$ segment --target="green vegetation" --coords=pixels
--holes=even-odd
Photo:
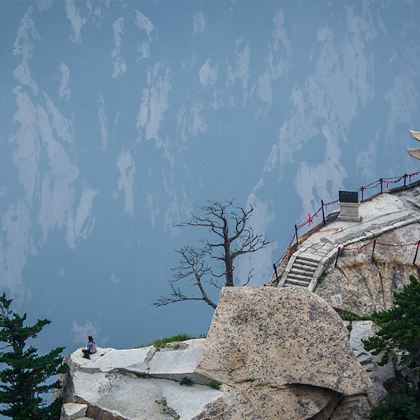
[[[191,336],[185,333],[181,333],[176,335],[154,340],[147,344],[141,344],[133,346],[134,349],[144,347],[153,346],[159,351],[160,349],[167,348],[169,343],[176,343],[172,345],[171,344],[171,348],[175,350],[180,348],[180,344],[175,344],[178,342],[189,340],[191,339],[206,338],[208,334],[202,334],[195,336]]]
[[[346,309],[334,308],[341,318],[342,320],[349,321],[355,321],[368,320],[371,318],[369,317],[362,317]]]
[[[418,420],[420,417],[420,405],[416,398],[412,396],[402,394],[392,395],[386,398],[376,407],[372,411],[372,420]]]
[[[347,325],[347,329],[349,333],[350,334],[352,330],[352,322],[354,321],[367,320],[371,318],[369,317],[362,317],[346,309],[334,308],[339,315],[343,321],[349,321],[349,324]]]
[[[36,347],[27,344],[27,340],[35,338],[50,321],[45,319],[36,321],[33,325],[24,325],[26,320],[26,314],[20,315],[11,310],[12,299],[7,299],[4,293],[0,297],[0,341],[2,345],[0,349],[0,365],[2,369],[0,373],[0,414],[18,420],[26,420],[31,419],[42,420],[59,419],[62,401],[57,399],[47,406],[41,395],[60,389],[61,385],[59,380],[51,380],[55,375],[67,372],[67,366],[63,364],[62,352],[64,348],[56,348],[43,356],[38,356]]]
[[[389,310],[374,313],[371,318],[379,327],[378,333],[363,342],[366,349],[376,355],[381,355],[381,366],[392,360],[396,370],[396,378],[392,388],[388,390],[391,394],[381,402],[373,411],[372,418],[376,420],[385,420],[389,419],[398,420],[412,420],[420,418],[420,333],[420,282],[412,275],[409,283],[401,291],[394,294],[393,307]]]
[[[193,385],[193,381],[187,377],[183,377],[180,382],[180,385],[191,386]]]
[[[221,384],[216,382],[213,382],[209,384],[210,388],[217,390],[220,390]]]
[[[159,350],[167,347],[168,344],[171,343],[183,341],[191,339],[191,337],[184,333],[183,333],[175,335],[154,340],[148,344],[151,345],[155,347],[155,348]]]

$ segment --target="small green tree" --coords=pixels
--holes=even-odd
[[[57,399],[48,405],[42,398],[42,394],[52,392],[60,388],[62,383],[57,379],[51,380],[51,377],[67,371],[67,366],[63,364],[62,352],[64,348],[56,348],[43,356],[38,356],[36,347],[26,345],[28,340],[35,337],[50,321],[45,319],[39,320],[33,325],[25,326],[26,314],[21,316],[11,310],[12,299],[7,299],[4,293],[0,296],[0,342],[2,346],[0,350],[0,364],[7,365],[0,373],[0,414],[19,420],[35,419],[40,420],[58,419],[60,417],[61,401]]]
[[[381,364],[386,364],[392,357],[395,361],[400,358],[399,364],[412,370],[418,371],[420,367],[420,282],[412,275],[409,284],[404,287],[402,291],[395,293],[393,301],[394,305],[390,310],[386,310],[374,313],[371,317],[372,321],[379,326],[379,330],[377,334],[364,341],[365,348],[376,355],[382,353],[382,357]]]
[[[375,355],[381,354],[381,366],[392,360],[397,370],[397,385],[388,397],[379,404],[372,412],[372,418],[376,420],[414,420],[420,418],[420,386],[419,382],[420,372],[420,282],[412,275],[409,282],[401,291],[394,294],[393,305],[391,309],[373,313],[371,318],[379,328],[377,334],[363,341],[366,350],[370,351]]]

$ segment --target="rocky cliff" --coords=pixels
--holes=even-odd
[[[413,264],[417,241],[420,237],[420,185],[381,195],[361,204],[362,221],[358,223],[344,222],[333,216],[328,224],[307,234],[278,267],[280,275],[270,284],[275,287],[223,289],[206,339],[189,340],[158,351],[154,346],[129,350],[101,349],[90,360],[82,359],[80,348],[69,357],[70,374],[65,378],[63,420],[89,417],[96,419],[183,419],[257,420],[274,419],[296,420],[303,419],[332,420],[367,419],[372,406],[385,396],[387,383],[395,376],[392,365],[380,367],[377,358],[365,350],[361,341],[375,333],[375,326],[369,321],[343,321],[338,314],[348,311],[362,319],[373,311],[390,308],[393,294],[407,283],[411,274],[419,275],[418,265]]]
[[[322,298],[306,290],[287,288],[247,288],[224,288],[206,340],[191,340],[177,344],[171,348],[158,351],[153,347],[129,350],[99,349],[90,361],[82,358],[80,348],[69,357],[70,372],[65,388],[65,408],[62,419],[75,419],[86,415],[95,419],[231,419],[346,419],[349,411],[357,418],[365,418],[370,409],[369,394],[376,398],[383,393],[382,381],[392,373],[378,370],[377,363],[361,346],[360,339],[372,333],[373,328],[370,322],[354,323],[350,337],[345,324],[334,309]],[[76,406],[80,417],[72,416]]]

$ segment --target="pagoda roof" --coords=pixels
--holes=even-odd
[[[419,160],[420,160],[420,149],[418,148],[407,148],[407,151],[409,155]]]
[[[420,131],[417,131],[409,130],[410,135],[415,139],[419,141],[420,141]]]

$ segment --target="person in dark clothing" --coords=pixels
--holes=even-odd
[[[86,347],[82,349],[83,354],[83,358],[90,359],[90,355],[96,353],[96,344],[92,336],[88,336],[88,342]]]

